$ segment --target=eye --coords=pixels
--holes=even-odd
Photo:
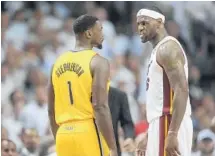
[[[145,23],[147,22],[143,21],[142,20],[141,25],[145,26],[147,24]]]

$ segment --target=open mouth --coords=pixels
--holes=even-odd
[[[140,38],[145,38],[145,35],[144,34],[140,34]]]

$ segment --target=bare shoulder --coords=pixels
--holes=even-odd
[[[181,48],[178,43],[173,40],[169,40],[160,45],[160,47],[158,49],[157,55],[157,59],[158,63],[162,65],[163,66],[169,67],[173,67],[177,64],[179,64],[177,63],[183,64],[185,63],[185,59]]]
[[[90,66],[91,70],[91,74],[92,73],[96,70],[98,70],[102,72],[105,72],[109,71],[109,61],[103,57],[99,55],[96,55],[92,58]]]

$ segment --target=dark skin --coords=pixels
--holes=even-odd
[[[90,68],[93,79],[92,86],[92,96],[94,113],[95,113],[96,122],[110,150],[110,156],[117,156],[117,151],[115,138],[113,129],[111,116],[108,104],[108,94],[107,85],[110,73],[110,69],[108,61],[104,58],[98,55],[95,55],[92,59],[91,61]],[[102,32],[102,26],[101,24],[98,20],[93,27],[80,34],[76,34],[76,45],[74,51],[91,50],[93,47],[102,48],[103,37]],[[54,91],[52,83],[50,83],[49,86],[49,116],[51,124],[51,128],[54,136],[56,139],[56,134],[57,130],[59,127],[56,122],[54,112]],[[50,77],[50,82],[52,82],[51,79]]]
[[[182,50],[179,45],[175,41],[169,40],[161,45],[158,49],[157,55],[157,62],[162,66],[166,73],[168,77],[170,85],[174,92],[173,102],[173,106],[172,119],[169,128],[168,136],[166,138],[165,147],[166,153],[167,151],[167,156],[176,156],[180,154],[178,147],[178,142],[177,135],[183,118],[185,113],[187,103],[188,95],[188,85],[184,69],[185,59]],[[143,43],[150,41],[154,48],[164,37],[168,36],[165,29],[161,19],[155,19],[148,17],[142,16],[137,17],[138,29]],[[146,143],[140,142],[137,148],[137,152],[138,156],[143,156],[146,148]]]
[[[55,112],[54,101],[55,97],[54,93],[54,89],[52,81],[52,74],[51,74],[48,87],[48,112],[51,128],[52,132],[55,140],[56,140],[56,134],[59,127],[60,126],[56,123],[55,116]],[[53,68],[52,69],[53,71]]]
[[[157,57],[158,62],[162,65],[167,74],[170,84],[170,85],[174,92],[173,102],[173,106],[172,119],[169,128],[169,133],[166,139],[166,145],[165,147],[167,152],[169,156],[171,156],[175,153],[180,154],[178,147],[178,143],[177,136],[180,126],[186,110],[187,101],[189,92],[188,91],[188,86],[184,69],[185,60],[183,54],[180,47],[173,41],[167,41],[169,42],[163,44],[159,49]]]
[[[215,133],[215,116],[214,116],[211,122],[210,128],[213,133]]]

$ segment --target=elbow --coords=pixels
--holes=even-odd
[[[189,89],[187,85],[185,88],[184,86],[181,90],[184,94],[184,95],[188,97],[189,93]]]
[[[94,111],[97,112],[103,112],[107,110],[108,108],[108,107],[105,103],[103,104],[97,104],[93,105]]]
[[[179,84],[174,91],[175,93],[179,92],[177,93],[182,94],[185,96],[188,96],[189,94],[189,89],[187,85],[181,86],[183,85],[180,86]]]

